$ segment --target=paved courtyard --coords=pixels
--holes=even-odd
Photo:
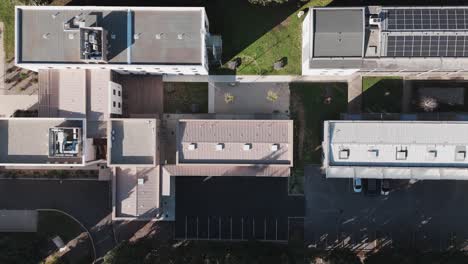
[[[215,102],[209,107],[214,109],[209,109],[211,112],[223,114],[268,114],[277,113],[288,114],[290,97],[289,84],[285,82],[209,82],[209,90],[214,91],[209,95],[215,98],[210,98],[210,100]],[[230,97],[231,101],[226,102],[226,97]]]
[[[325,179],[323,175],[319,174],[317,167],[309,166],[305,170],[305,194],[306,204],[305,237],[309,245],[324,248],[332,248],[336,246],[344,246],[355,249],[370,250],[386,246],[440,250],[456,247],[466,249],[468,238],[468,231],[465,226],[468,221],[468,182],[462,181],[422,181],[411,184],[406,181],[391,181],[393,191],[387,196],[368,197],[362,194],[353,193],[352,179]]]

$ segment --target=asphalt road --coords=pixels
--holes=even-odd
[[[63,180],[65,181],[53,180],[6,180],[0,180],[0,209],[57,209],[72,215],[88,228],[92,235],[96,246],[98,257],[103,255],[114,246],[112,231],[112,227],[110,221],[111,207],[110,182]]]
[[[353,193],[352,179],[326,179],[318,172],[318,168],[310,166],[305,169],[306,176],[305,181],[306,214],[305,223],[305,238],[309,244],[324,248],[339,246],[367,249],[387,246],[433,250],[453,248],[465,248],[468,240],[468,231],[465,226],[468,221],[468,181],[421,181],[411,184],[407,181],[392,181],[393,191],[387,196],[368,197],[363,194]]]

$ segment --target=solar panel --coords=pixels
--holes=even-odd
[[[464,8],[454,8],[452,9],[386,9],[383,13],[386,27],[385,30],[392,31],[404,31],[423,30],[427,31],[432,30],[432,31],[449,30],[468,30],[468,11]]]
[[[424,35],[425,36],[415,35],[387,35],[387,43],[386,56],[393,57],[468,57],[468,36],[460,35],[443,36],[435,35],[430,36]]]

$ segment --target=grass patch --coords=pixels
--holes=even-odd
[[[14,10],[14,6],[19,2],[12,0],[2,0],[0,3],[0,19],[4,24],[4,33],[3,31],[4,43],[5,57],[6,61],[11,61],[14,57],[14,17],[15,19]]]
[[[363,93],[362,108],[364,112],[377,113],[397,113],[401,112],[403,91],[403,80],[401,77],[391,76],[386,76],[382,77],[362,77],[362,87]]]
[[[213,6],[208,5],[207,10],[211,25],[214,25],[214,32],[223,36],[223,58],[228,61],[239,57],[242,61],[236,72],[237,74],[252,75],[276,75],[286,74],[301,75],[301,47],[302,23],[304,16],[300,18],[296,17],[298,12],[310,6],[325,6],[332,2],[332,0],[314,0],[302,6],[297,6],[297,2],[292,2],[287,4],[274,6],[261,7],[250,4],[246,1],[222,1],[219,5]],[[273,66],[275,62],[285,57],[286,65],[281,70],[274,70]],[[216,73],[226,73],[221,69],[214,72]]]
[[[305,164],[320,164],[322,155],[321,145],[323,132],[323,121],[340,119],[340,114],[347,111],[347,83],[290,83],[291,95],[291,116],[294,121],[294,168],[290,183],[290,191],[293,192],[304,188],[298,184],[303,184],[303,168]]]
[[[208,83],[194,83],[182,82],[180,83],[172,82],[170,83],[164,83],[164,113],[190,113],[194,112],[193,110],[198,113],[208,113]]]

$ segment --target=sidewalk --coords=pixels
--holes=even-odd
[[[6,75],[5,68],[5,54],[3,41],[4,41],[3,33],[4,31],[4,26],[2,22],[0,22],[0,95],[6,94],[5,93],[5,73]]]

